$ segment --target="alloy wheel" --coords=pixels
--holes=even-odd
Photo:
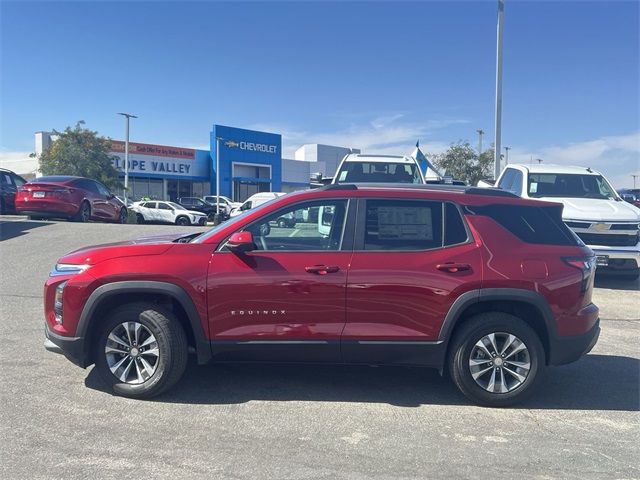
[[[502,394],[511,392],[521,386],[527,378],[531,370],[531,359],[528,348],[523,341],[514,335],[504,332],[495,332],[486,335],[476,342],[471,351],[469,362],[470,373],[476,384],[488,392]]]
[[[156,338],[148,328],[139,322],[125,322],[118,325],[109,333],[105,347],[105,353],[107,365],[114,376],[124,383],[131,384],[141,384],[148,380],[155,372],[159,364],[160,352]]]

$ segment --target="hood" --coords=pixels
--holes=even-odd
[[[207,216],[207,214],[200,211],[188,210],[187,209],[187,213],[191,215],[202,216]]]
[[[603,221],[640,221],[640,210],[627,202],[604,199],[577,198],[542,197],[537,200],[560,202],[564,205],[563,215],[563,219],[568,220]]]
[[[58,263],[93,265],[109,259],[134,256],[153,255],[158,255],[165,252],[174,245],[173,241],[184,236],[189,235],[189,233],[182,232],[169,235],[152,236],[144,237],[134,240],[110,243],[87,247],[68,253],[59,259]]]

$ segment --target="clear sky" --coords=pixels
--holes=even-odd
[[[123,120],[115,112],[128,111],[140,116],[132,124],[132,141],[208,148],[208,135],[213,123],[281,132],[287,157],[302,143],[328,143],[360,148],[368,152],[409,153],[418,138],[427,153],[440,151],[459,138],[477,143],[476,129],[485,129],[485,146],[492,141],[494,112],[496,1],[455,2],[230,2],[1,2],[1,126],[0,153],[3,159],[33,151],[33,133],[38,130],[62,129],[82,118],[88,127],[113,138],[123,138]],[[532,156],[548,162],[588,165],[605,171],[617,186],[630,185],[632,172],[640,170],[639,79],[639,2],[567,2],[505,0],[503,145],[511,146],[510,160],[528,162]]]

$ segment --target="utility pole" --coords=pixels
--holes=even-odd
[[[495,110],[495,130],[494,173],[494,178],[498,179],[500,172],[501,138],[502,104],[502,53],[503,33],[504,11],[504,0],[498,0],[497,31],[496,58],[496,87]]]
[[[505,165],[508,165],[509,159],[509,150],[512,148],[508,146],[506,146],[504,147],[505,151]]]
[[[129,155],[129,124],[130,118],[139,118],[133,114],[125,113],[117,113],[125,117],[125,166],[124,170],[125,174],[124,189],[124,197],[125,206],[127,203],[128,177]]]
[[[476,133],[477,131],[479,137],[478,144],[478,155],[481,155],[482,153],[482,143],[484,132],[485,134],[484,130],[480,129],[476,130]]]
[[[640,175],[635,174],[631,174],[631,175],[633,179],[633,188],[636,189],[636,178]]]

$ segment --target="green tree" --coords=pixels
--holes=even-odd
[[[111,139],[99,136],[95,131],[83,128],[84,121],[78,121],[75,128],[67,127],[63,132],[53,131],[58,137],[47,150],[43,152],[40,158],[40,170],[45,175],[72,175],[86,177],[100,181],[112,190],[118,189],[123,186],[119,180],[118,171],[113,165],[113,157],[111,153]]]
[[[492,169],[494,161],[494,146],[484,151],[480,156],[468,141],[459,141],[456,143],[451,144],[448,150],[441,154],[437,154],[433,156],[433,161],[436,167],[447,174],[458,180],[462,180],[471,185],[475,186],[480,179],[490,177],[492,173]]]

